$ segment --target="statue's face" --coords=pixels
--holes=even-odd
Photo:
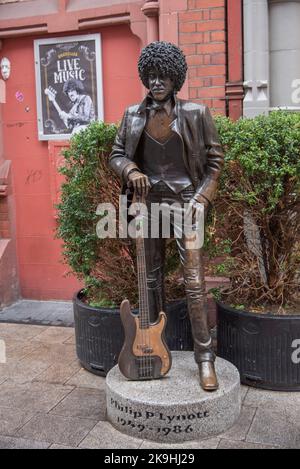
[[[10,74],[10,61],[5,56],[1,61],[1,73],[4,80],[7,80],[9,78]]]
[[[170,77],[162,75],[159,71],[155,70],[151,70],[149,74],[149,88],[151,92],[154,99],[158,101],[163,101],[168,95],[174,91],[174,83]]]

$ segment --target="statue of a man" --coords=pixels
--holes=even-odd
[[[185,57],[177,46],[166,42],[153,42],[143,49],[138,62],[139,76],[149,92],[145,99],[138,105],[130,106],[125,113],[116,138],[110,158],[110,166],[121,178],[124,190],[129,185],[140,195],[146,197],[147,207],[154,203],[165,204],[179,203],[182,207],[188,205],[194,216],[202,203],[206,213],[215,194],[224,159],[223,154],[209,109],[205,106],[176,98],[185,80],[187,68]],[[192,249],[187,246],[188,241],[183,232],[182,237],[176,237],[183,273],[186,296],[194,343],[195,360],[198,365],[201,385],[204,390],[211,391],[218,389],[218,382],[214,367],[215,355],[212,349],[212,342],[207,319],[207,301],[206,297],[202,248]],[[153,322],[164,307],[164,282],[163,275],[166,239],[161,236],[154,238],[149,237],[144,239],[146,262],[148,299]],[[172,228],[176,232],[176,227],[171,219]]]

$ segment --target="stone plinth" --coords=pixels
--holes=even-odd
[[[216,368],[220,385],[219,390],[211,393],[203,391],[200,387],[197,365],[194,361],[193,352],[172,352],[173,362],[172,367],[168,375],[162,379],[149,381],[129,381],[121,375],[117,365],[108,374],[106,380],[107,412],[108,419],[115,428],[122,432],[139,438],[172,443],[205,438],[222,433],[231,427],[239,416],[241,404],[240,397],[240,378],[237,369],[230,363],[222,359],[218,358],[216,362]]]

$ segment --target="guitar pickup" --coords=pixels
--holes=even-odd
[[[153,353],[153,348],[149,346],[145,345],[137,345],[137,349],[142,351],[143,354],[149,354]]]
[[[149,347],[145,347],[144,349],[143,347],[143,353],[145,354],[149,354],[153,353],[153,348]]]

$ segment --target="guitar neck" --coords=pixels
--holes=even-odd
[[[141,225],[139,230],[141,235],[136,238],[137,269],[138,277],[139,304],[139,318],[140,326],[143,330],[150,327],[150,319],[149,304],[147,286],[147,278],[146,265],[145,252],[144,239],[142,233],[143,229]],[[141,198],[140,202],[145,202]]]
[[[56,94],[53,90],[47,88],[45,91],[45,95],[46,94],[48,98],[52,103],[59,115],[62,119],[66,127],[68,127],[68,120],[65,118],[61,117],[61,115],[62,111],[55,98]]]
[[[55,101],[57,100],[53,100],[52,102],[54,106],[58,113],[61,113],[61,109],[57,102]]]

